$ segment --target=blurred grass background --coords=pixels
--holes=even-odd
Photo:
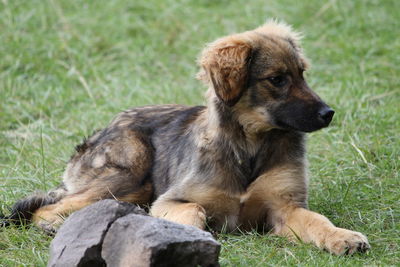
[[[400,149],[399,137],[400,89],[400,2],[396,0],[263,1],[225,0],[106,1],[62,0],[0,0],[0,211],[7,213],[7,208],[16,200],[36,190],[48,190],[59,183],[59,179],[75,145],[98,128],[104,127],[117,112],[133,106],[162,103],[203,104],[204,87],[194,79],[197,68],[195,61],[204,44],[224,35],[251,29],[274,17],[285,21],[304,33],[303,46],[313,66],[307,75],[310,86],[337,111],[331,127],[310,135],[308,147],[310,164],[310,208],[328,216],[336,225],[365,233],[370,239],[372,250],[366,255],[356,255],[352,257],[335,257],[306,244],[294,244],[280,238],[250,233],[240,235],[222,234],[217,238],[223,245],[220,261],[222,266],[383,266],[388,265],[397,266],[400,261],[400,216],[399,171]],[[36,228],[0,229],[0,266],[45,266],[48,258],[48,247],[51,239]]]

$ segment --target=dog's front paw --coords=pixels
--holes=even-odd
[[[366,237],[361,233],[341,228],[336,228],[331,233],[327,235],[325,242],[325,249],[334,254],[339,255],[350,255],[356,252],[365,252],[371,248]]]
[[[194,226],[198,228],[203,229],[205,228],[206,218],[206,213],[203,207],[195,203],[188,203],[187,206],[176,220],[176,221],[180,223]]]

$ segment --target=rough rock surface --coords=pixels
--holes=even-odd
[[[144,217],[146,213],[142,210],[134,205],[113,200],[103,200],[96,203],[74,213],[65,221],[58,231],[50,246],[50,259],[47,266],[58,266],[62,267],[73,266],[105,266],[105,262],[101,257],[101,248],[104,237],[111,224],[117,219],[130,213],[137,213]]]
[[[176,267],[187,266],[219,266],[218,259],[220,248],[219,243],[214,240],[211,234],[194,227],[173,223],[168,221],[147,216],[143,216],[134,214],[130,214],[115,221],[106,234],[103,244],[102,256],[108,266],[124,267],[137,266],[172,266]]]
[[[149,216],[141,209],[134,205],[113,200],[103,200],[98,202],[72,214],[59,229],[50,247],[50,258],[48,266],[55,267],[60,266],[64,267],[73,266],[119,266],[123,267],[138,266],[172,266],[176,267],[187,266],[219,266],[218,261],[220,246],[218,242],[214,240],[211,234],[194,227],[178,224]]]

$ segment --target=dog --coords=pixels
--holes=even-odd
[[[35,195],[19,201],[13,206],[9,221],[30,221],[47,231],[54,231],[62,223],[65,216],[101,199],[112,198],[148,207],[152,216],[205,229],[206,225],[212,229],[252,229],[260,226],[274,234],[309,243],[338,255],[364,252],[371,247],[363,234],[334,226],[326,217],[307,209],[307,166],[305,154],[305,134],[329,126],[335,112],[320,97],[309,88],[303,76],[309,65],[300,45],[300,35],[287,25],[276,21],[271,21],[253,30],[221,38],[206,46],[199,58],[200,71],[197,77],[208,86],[206,106],[162,105],[139,107],[128,110],[117,115],[106,128],[95,133],[78,146],[66,168],[61,186],[43,195]]]

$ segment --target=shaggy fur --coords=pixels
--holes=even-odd
[[[257,29],[221,38],[206,46],[199,59],[200,71],[197,77],[209,87],[207,94],[207,106],[190,107],[179,105],[150,106],[134,108],[118,114],[108,127],[96,133],[78,146],[65,171],[62,186],[42,198],[38,196],[20,201],[14,208],[9,218],[31,220],[38,226],[49,231],[56,229],[62,222],[63,217],[100,199],[113,198],[141,205],[149,205],[151,215],[179,223],[188,224],[204,229],[207,223],[212,229],[229,229],[261,227],[275,234],[312,243],[335,254],[350,254],[368,249],[369,245],[366,237],[360,233],[336,227],[326,218],[307,209],[307,182],[304,133],[315,131],[329,125],[334,113],[308,86],[302,74],[309,66],[299,44],[300,38],[288,25],[271,21]]]

